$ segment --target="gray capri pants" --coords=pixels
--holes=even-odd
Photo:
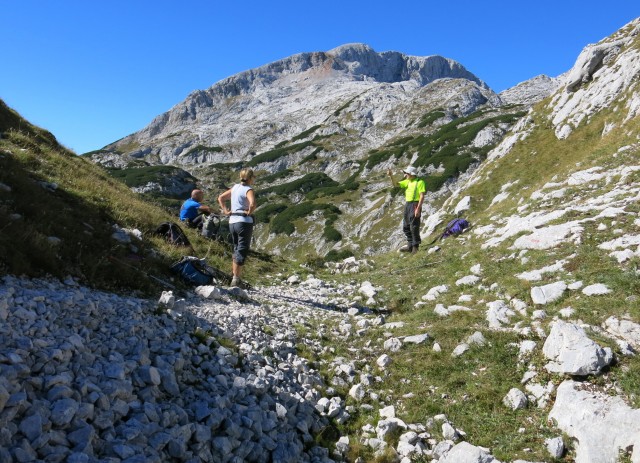
[[[229,225],[233,244],[233,258],[237,265],[244,265],[244,261],[245,261],[249,251],[253,228],[254,224],[245,222],[237,222]]]

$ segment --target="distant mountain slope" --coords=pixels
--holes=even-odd
[[[483,82],[455,61],[438,56],[416,57],[394,52],[377,53],[364,44],[350,44],[326,52],[302,53],[222,80],[207,90],[195,91],[169,111],[155,118],[148,127],[106,147],[104,151],[93,157],[97,160],[114,159],[108,153],[126,154],[134,158],[144,158],[156,163],[189,164],[233,162],[249,159],[252,152],[258,153],[271,149],[279,143],[319,124],[324,125],[320,135],[352,130],[354,137],[361,137],[365,141],[353,147],[347,155],[357,156],[396,135],[416,118],[415,109],[433,104],[446,107],[448,101],[459,108],[458,113],[467,114],[483,103],[499,105],[499,99]],[[444,94],[432,95],[441,91],[436,87],[429,92],[421,89],[440,79],[460,79],[460,85],[467,88],[452,92],[450,87]],[[455,93],[466,94],[454,99]]]
[[[389,167],[413,163],[431,177],[430,190],[434,195],[445,184],[479,163],[526,110],[530,101],[540,99],[550,91],[548,86],[531,86],[529,92],[514,93],[508,106],[478,78],[455,61],[438,56],[417,57],[395,52],[378,53],[364,44],[348,44],[326,52],[303,53],[224,79],[208,89],[194,92],[169,111],[159,116],[146,128],[89,155],[95,162],[114,168],[167,164],[181,167],[199,179],[212,200],[218,192],[217,186],[234,180],[234,171],[244,166],[254,167],[259,173],[258,190],[262,189],[261,204],[271,206],[261,212],[265,223],[256,234],[260,246],[269,251],[306,254],[310,251],[324,255],[330,250],[360,249],[368,253],[388,250],[397,238],[395,221],[380,220],[379,214],[391,203],[370,196],[388,184],[379,174]],[[335,206],[337,217],[312,219],[329,205]],[[295,188],[302,180],[308,185],[302,191]],[[291,239],[303,230],[304,240]],[[336,184],[329,188],[322,175]],[[317,184],[308,181],[307,175],[312,175]],[[310,219],[311,230],[302,224]],[[295,204],[298,209],[284,211]]]

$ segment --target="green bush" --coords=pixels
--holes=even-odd
[[[341,212],[336,206],[328,204],[315,204],[308,202],[294,205],[287,208],[275,216],[271,221],[270,230],[272,233],[279,234],[284,233],[288,235],[292,234],[295,230],[293,223],[297,219],[305,217],[317,210],[326,210],[335,214],[340,214]]]
[[[338,183],[323,173],[310,173],[301,178],[288,183],[278,185],[261,190],[257,193],[260,198],[269,194],[287,195],[294,192],[307,193],[319,188],[338,186]]]
[[[290,169],[284,169],[284,170],[268,175],[259,178],[261,184],[268,184],[273,182],[281,178],[286,177],[293,174],[293,171]]]
[[[269,223],[274,216],[283,211],[287,208],[287,205],[283,203],[277,203],[275,204],[267,204],[263,206],[256,210],[254,215],[257,222],[260,223]]]
[[[246,163],[247,167],[254,167],[261,163],[274,161],[287,155],[295,153],[311,146],[316,146],[314,141],[312,140],[288,146],[275,148],[275,149],[256,155]]]
[[[305,138],[306,138],[311,134],[321,127],[321,125],[316,125],[302,132],[296,136],[291,139],[292,142],[295,141]]]
[[[330,262],[334,262],[346,259],[354,255],[352,250],[348,249],[338,251],[334,250],[329,251],[324,258],[325,261]]]
[[[393,156],[397,159],[404,153],[406,147],[403,143],[403,145],[398,145],[393,148],[380,151],[372,152],[370,156],[367,158],[366,165],[366,169],[371,169],[377,165],[387,160]],[[413,140],[413,136],[409,138]]]
[[[419,122],[417,127],[422,128],[428,125],[430,125],[437,120],[445,116],[445,114],[442,109],[437,109],[426,114],[421,118]]]
[[[350,177],[342,184],[338,184],[330,186],[325,187],[317,188],[307,193],[306,198],[310,200],[316,199],[320,197],[335,196],[339,195],[347,191],[354,191],[358,189],[360,185],[355,179],[355,175]]]
[[[142,167],[120,169],[106,169],[112,177],[121,181],[130,187],[135,187],[144,185],[150,182],[154,182],[164,177],[171,176],[181,173],[187,173],[179,168],[171,166],[144,166]],[[193,177],[188,175],[184,178],[191,179],[195,182],[197,180]]]

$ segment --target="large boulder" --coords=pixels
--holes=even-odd
[[[548,337],[543,347],[543,353],[550,361],[545,367],[549,372],[581,376],[599,373],[603,368],[611,363],[613,359],[613,354],[610,348],[602,348],[587,336],[583,328],[576,325],[558,320],[554,324]]]
[[[549,415],[550,419],[555,420],[558,428],[568,435],[573,438],[576,455],[574,463],[613,462],[620,461],[620,452],[632,449],[631,462],[640,462],[640,410],[630,408],[622,399],[597,390],[593,385],[571,381],[565,381],[558,388],[555,403]]]

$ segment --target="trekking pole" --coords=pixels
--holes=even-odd
[[[175,286],[169,283],[142,270],[134,266],[120,260],[112,256],[108,256],[107,258],[112,261],[118,262],[120,264],[128,267],[133,269],[158,282],[169,288],[173,289],[177,288]]]

